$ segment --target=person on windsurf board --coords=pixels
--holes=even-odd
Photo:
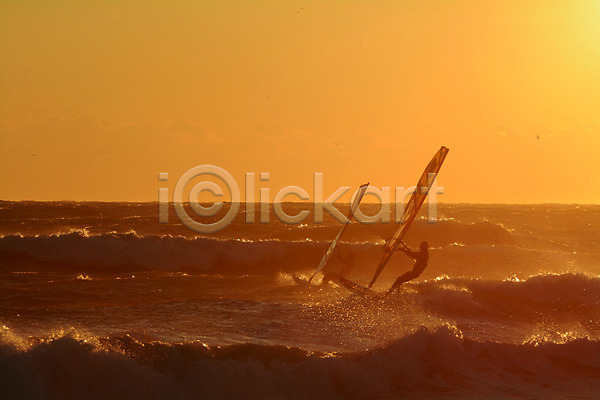
[[[329,273],[326,269],[328,261],[335,251],[336,247],[347,228],[351,223],[355,212],[358,208],[361,200],[364,196],[368,188],[369,182],[360,186],[356,192],[354,199],[350,207],[346,220],[335,238],[324,252],[323,256],[314,273],[310,276],[308,280],[293,274],[293,278],[296,283],[301,286],[305,286],[310,285],[312,280],[319,272],[323,272],[325,276],[324,277],[321,286],[325,285],[332,280],[338,281],[340,277],[344,277],[354,266],[354,256],[351,252],[348,259],[344,260],[340,255],[338,250],[338,256],[342,262],[347,265],[342,270]]]
[[[365,287],[341,277],[340,278],[340,283],[349,290],[356,294],[365,295],[374,295],[378,294],[371,289],[394,253],[399,250],[404,252],[415,260],[415,264],[413,270],[400,276],[387,293],[393,292],[403,283],[409,280],[414,279],[421,274],[427,265],[428,257],[428,246],[426,242],[422,243],[421,252],[413,252],[404,244],[403,239],[418,214],[420,209],[427,197],[430,189],[433,185],[449,150],[446,146],[442,146],[430,161],[421,175],[415,188],[421,189],[412,192],[411,196],[405,206],[401,218],[398,219],[398,225],[392,237],[387,240],[382,249],[384,252],[378,264],[374,274],[369,284]]]
[[[420,245],[420,251],[412,251],[404,242],[400,242],[398,248],[392,251],[401,251],[414,260],[415,262],[412,270],[398,277],[392,286],[388,291],[381,293],[375,292],[368,288],[350,281],[340,274],[338,281],[345,287],[354,293],[365,296],[375,296],[381,298],[381,296],[388,296],[394,294],[402,284],[411,280],[415,279],[420,276],[425,269],[427,265],[429,257],[428,247],[428,243],[424,240]]]
[[[428,248],[428,243],[424,240],[420,245],[420,251],[416,252],[411,250],[403,241],[396,251],[401,251],[411,258],[415,261],[412,271],[407,272],[398,277],[387,293],[390,294],[394,293],[403,283],[415,279],[420,276],[425,269],[427,265],[429,257]]]
[[[337,253],[338,259],[345,265],[338,271],[328,271],[326,266],[322,281],[320,286],[326,286],[330,281],[339,282],[340,277],[344,278],[351,272],[354,267],[355,257],[354,252],[350,251],[347,258],[342,257],[341,253],[338,249]]]

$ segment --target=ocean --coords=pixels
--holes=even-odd
[[[245,223],[243,208],[227,228],[212,234],[199,234],[182,225],[171,208],[167,225],[158,223],[158,203],[34,202],[0,202],[0,399],[390,399],[394,398],[513,399],[600,399],[600,205],[511,205],[439,204],[436,223],[428,223],[424,214],[411,226],[405,242],[415,250],[423,239],[430,243],[430,261],[424,273],[391,297],[359,297],[333,282],[309,287],[296,285],[292,276],[310,277],[341,225],[327,214],[323,224],[313,224],[310,217],[300,225],[279,223],[271,212],[270,224]],[[382,245],[395,229],[395,224],[351,224],[338,247],[341,255],[355,254],[355,266],[347,278],[364,285],[368,283],[382,254]],[[396,277],[412,268],[412,260],[397,252],[373,287],[377,292],[388,289]],[[310,207],[303,203],[284,204],[289,215]],[[366,214],[376,214],[378,205],[361,205]],[[335,256],[328,268],[342,268]],[[343,213],[349,205],[338,206]]]

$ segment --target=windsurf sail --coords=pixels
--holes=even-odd
[[[371,288],[391,257],[393,253],[402,242],[405,235],[418,213],[420,208],[425,200],[429,191],[428,190],[435,180],[449,149],[442,146],[427,166],[420,178],[404,210],[403,216],[393,236],[386,241],[383,250],[385,252],[381,259],[373,277],[368,287]]]
[[[346,229],[351,222],[355,212],[359,205],[368,187],[369,183],[367,183],[360,186],[354,199],[351,205],[346,221],[334,240],[333,240],[320,262],[316,270],[313,274],[308,280],[309,284],[319,271],[320,272],[324,268],[332,254],[333,254],[334,250]]]

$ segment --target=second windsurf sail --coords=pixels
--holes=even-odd
[[[353,217],[355,212],[359,205],[368,187],[369,183],[365,184],[361,185],[357,191],[356,197],[351,205],[350,210],[347,216],[347,221],[346,221],[336,237],[332,242],[321,260],[316,270],[309,279],[309,284],[319,271],[320,271],[324,268],[338,243],[346,229],[350,223]]]

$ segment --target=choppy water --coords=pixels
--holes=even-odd
[[[245,224],[242,212],[229,228],[212,235],[199,235],[177,223],[171,212],[171,224],[158,224],[157,204],[128,203],[64,203],[0,202],[0,391],[12,398],[423,398],[597,398],[600,388],[600,206],[546,205],[528,206],[452,205],[440,206],[436,225],[420,219],[411,229],[406,242],[415,247],[422,239],[431,243],[429,266],[417,281],[405,284],[400,294],[391,299],[365,300],[332,283],[323,288],[301,288],[294,284],[292,274],[309,275],[341,225],[329,218],[324,225]],[[339,250],[357,254],[357,265],[348,278],[367,283],[381,254],[381,244],[395,229],[390,224],[353,225],[348,229]],[[411,268],[411,261],[399,253],[393,258],[374,289],[385,290],[395,277]],[[290,215],[305,206],[289,204]]]

